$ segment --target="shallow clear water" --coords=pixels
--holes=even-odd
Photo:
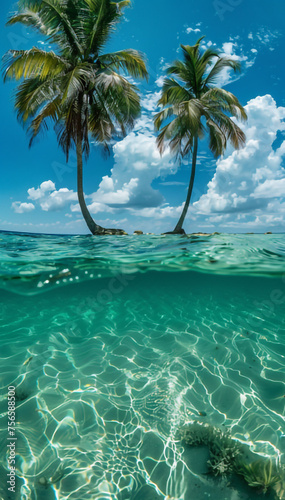
[[[3,499],[44,500],[65,499],[140,500],[171,499],[180,500],[212,498],[223,500],[254,499],[256,494],[241,486],[239,490],[206,475],[197,448],[193,457],[177,437],[177,430],[186,423],[197,421],[230,429],[233,437],[248,445],[249,450],[283,463],[285,447],[285,324],[284,315],[285,293],[285,235],[221,235],[189,237],[155,236],[132,237],[42,236],[0,233],[1,357],[1,415],[7,415],[7,386],[16,386],[17,493],[9,496],[6,489],[7,457],[2,453],[0,472]],[[2,449],[7,445],[7,417],[1,420]]]

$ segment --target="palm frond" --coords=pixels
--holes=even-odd
[[[23,124],[30,118],[34,117],[38,110],[42,108],[45,104],[59,95],[59,90],[56,84],[56,81],[51,82],[48,78],[42,80],[37,77],[34,78],[26,79],[17,89],[15,100],[15,108],[17,111],[17,117]]]
[[[210,113],[210,117],[213,122],[220,128],[223,133],[233,146],[235,149],[239,149],[244,146],[246,139],[245,135],[241,128],[229,117],[221,111],[216,110],[215,112]]]
[[[11,17],[8,23],[20,22],[38,29],[41,33],[46,35],[50,42],[56,44],[60,47],[68,47],[70,52],[74,55],[80,55],[83,51],[76,33],[73,27],[75,19],[70,16],[70,8],[71,4],[76,4],[76,11],[78,12],[81,3],[76,0],[19,0],[19,9],[17,13]],[[37,14],[36,16],[32,16],[31,11]]]
[[[116,131],[113,121],[105,106],[98,105],[99,102],[93,101],[90,107],[89,116],[89,130],[93,138],[107,150],[110,149],[108,145]]]
[[[94,68],[92,64],[86,63],[76,64],[76,66],[62,78],[62,91],[63,89],[62,104],[66,100],[70,100],[74,99],[81,93],[88,89],[89,85],[90,87],[94,81],[95,77]]]
[[[154,126],[158,132],[157,145],[161,155],[167,146],[168,146],[178,160],[191,153],[195,138],[203,139],[207,130],[209,139],[209,148],[216,158],[225,152],[228,140],[237,149],[245,145],[245,134],[230,116],[234,117],[240,120],[246,120],[247,116],[243,106],[233,94],[223,89],[212,87],[215,77],[225,68],[229,67],[235,71],[241,70],[239,63],[228,58],[220,58],[218,52],[210,48],[201,52],[201,37],[194,46],[181,45],[183,57],[183,61],[177,60],[167,68],[162,90],[162,94],[158,102],[162,109],[154,116]]]
[[[111,2],[111,5],[115,5],[117,10],[122,11],[123,8],[131,6],[131,1],[129,0],[120,0],[122,1],[115,2]]]
[[[38,7],[33,9],[26,9],[21,13],[17,13],[11,16],[6,24],[7,26],[11,26],[18,23],[37,29],[40,33],[46,35],[48,34],[48,30],[43,21],[39,12]]]
[[[224,111],[229,113],[237,118],[242,121],[247,121],[247,115],[243,107],[235,95],[223,89],[215,87],[209,90],[205,93],[201,99],[202,103],[209,108],[217,108]]]
[[[67,40],[70,50],[75,55],[83,55],[83,50],[76,33],[71,24],[66,12],[66,3],[61,0],[41,0],[41,15],[44,22],[48,26],[49,32],[49,39],[54,43],[61,45],[62,41]]]
[[[234,70],[234,72],[240,72],[241,70],[241,66],[240,62],[237,61],[229,58],[222,57],[218,57],[218,59],[215,63],[213,67],[210,71],[208,75],[204,78],[203,84],[204,86],[213,85],[216,81],[217,78],[221,72],[224,68],[230,68]]]
[[[154,126],[156,131],[159,131],[161,128],[162,124],[170,118],[172,118],[175,113],[175,107],[170,105],[157,113],[154,117]]]
[[[166,108],[157,114],[154,121],[156,130],[160,129],[163,122],[171,117],[173,117],[172,121],[163,127],[158,137],[157,142],[158,148],[161,153],[164,151],[167,142],[172,152],[173,151],[177,157],[183,157],[187,155],[192,147],[193,139],[196,135],[202,135],[201,114],[201,107],[199,101],[196,99],[192,99]]]
[[[57,96],[52,100],[46,104],[43,108],[36,116],[32,121],[28,129],[31,137],[29,145],[31,146],[33,144],[34,140],[39,133],[43,132],[48,130],[48,122],[49,120],[56,123],[59,119],[61,112],[61,108],[60,106],[61,102],[60,97]]]
[[[162,106],[176,104],[186,101],[190,99],[194,98],[194,94],[189,90],[185,88],[177,81],[173,78],[165,78],[163,84],[162,89],[162,93],[161,97],[158,102],[158,105]]]
[[[192,82],[191,77],[192,79],[192,74],[189,70],[189,69],[182,61],[176,60],[166,69],[166,74],[171,76],[174,75],[178,77],[183,83],[187,84],[188,88],[193,88]]]
[[[209,132],[209,148],[210,150],[213,154],[215,158],[216,158],[223,154],[225,150],[227,141],[227,137],[223,130],[219,127],[218,123],[217,123],[209,118],[207,121],[207,124]]]
[[[124,129],[132,127],[135,119],[140,115],[140,100],[136,86],[132,85],[128,80],[117,73],[113,72],[109,72],[108,74],[100,74],[96,88],[96,94],[99,100],[104,103],[105,107],[116,122],[124,135]]]
[[[140,100],[138,88],[127,80],[127,74],[133,77],[147,78],[145,59],[141,53],[131,49],[100,55],[104,46],[120,21],[124,8],[130,5],[130,0],[124,0],[117,2],[109,0],[19,0],[18,11],[9,19],[9,25],[20,23],[38,29],[45,37],[58,48],[55,52],[46,52],[35,47],[27,51],[9,51],[6,55],[4,63],[4,79],[24,80],[18,87],[15,104],[18,117],[26,126],[31,136],[31,142],[41,133],[49,128],[50,123],[54,124],[59,144],[68,158],[69,151],[77,142],[79,136],[86,156],[89,152],[89,134],[95,138],[97,142],[108,148],[112,137],[126,134],[140,113]]]
[[[114,3],[109,0],[84,0],[88,6],[89,9],[88,14],[84,20],[84,29],[86,38],[85,47],[85,55],[88,53],[92,53],[98,56],[102,48],[106,43],[114,30],[122,14],[119,4]]]
[[[138,51],[130,49],[102,55],[99,58],[99,62],[103,65],[113,70],[117,70],[121,69],[129,74],[134,77],[145,78],[147,79],[148,75],[145,63],[143,54]]]
[[[4,57],[4,81],[10,78],[11,79],[19,80],[23,78],[37,77],[44,80],[48,75],[50,78],[55,77],[68,68],[69,66],[68,62],[51,51],[47,52],[36,47],[26,51],[20,50],[10,50]]]

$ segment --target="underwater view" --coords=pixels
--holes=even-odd
[[[2,103],[0,213],[0,500],[273,500],[285,500],[285,100],[284,95],[285,2],[229,0],[179,1],[175,5],[169,0],[3,0],[1,12]]]
[[[235,235],[223,234],[179,236],[56,236],[2,232],[0,236],[1,352],[1,437],[0,499],[33,500],[99,499],[104,500],[201,500],[207,498],[225,500],[265,498],[284,499],[285,403],[285,239],[284,235]],[[7,474],[11,467],[11,455],[15,463],[15,492],[7,490]],[[7,394],[15,408],[8,414]],[[14,413],[16,423],[7,428],[7,418],[13,420]]]

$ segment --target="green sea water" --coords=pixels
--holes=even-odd
[[[13,233],[0,233],[1,348],[0,353],[1,425],[0,498],[4,500],[94,500],[201,500],[206,498],[232,500],[260,498],[253,488],[208,475],[202,449],[185,448],[177,432],[183,425],[197,422],[230,430],[232,437],[244,444],[253,455],[272,458],[279,465],[284,464],[285,438],[285,235],[147,236],[106,237],[29,235]],[[16,493],[8,492],[6,480],[9,469],[7,443],[7,391],[12,385],[16,393]]]

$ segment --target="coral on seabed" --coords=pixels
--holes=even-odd
[[[179,429],[179,436],[184,443],[190,446],[198,446],[203,445],[208,447],[210,454],[210,459],[208,462],[210,472],[216,476],[221,475],[223,476],[230,473],[235,473],[242,476],[249,486],[257,489],[264,494],[270,489],[274,491],[278,500],[285,499],[285,469],[273,463],[272,459],[262,458],[251,463],[246,463],[245,456],[245,446],[231,437],[230,432],[212,426],[208,424],[202,424],[195,422]]]
[[[260,459],[249,464],[242,463],[237,466],[237,473],[242,475],[248,484],[248,485],[259,489],[261,492],[266,493],[268,489],[282,482],[282,471],[280,468],[278,469],[271,459],[265,460]],[[283,498],[280,495],[279,498]]]
[[[230,432],[222,430],[206,424],[203,425],[196,422],[180,429],[179,433],[182,439],[187,444],[193,446],[204,445],[208,446],[210,453],[210,459],[208,463],[211,472],[215,475],[223,475],[232,472],[237,459],[241,457],[243,452],[240,443],[236,441],[230,436]]]

